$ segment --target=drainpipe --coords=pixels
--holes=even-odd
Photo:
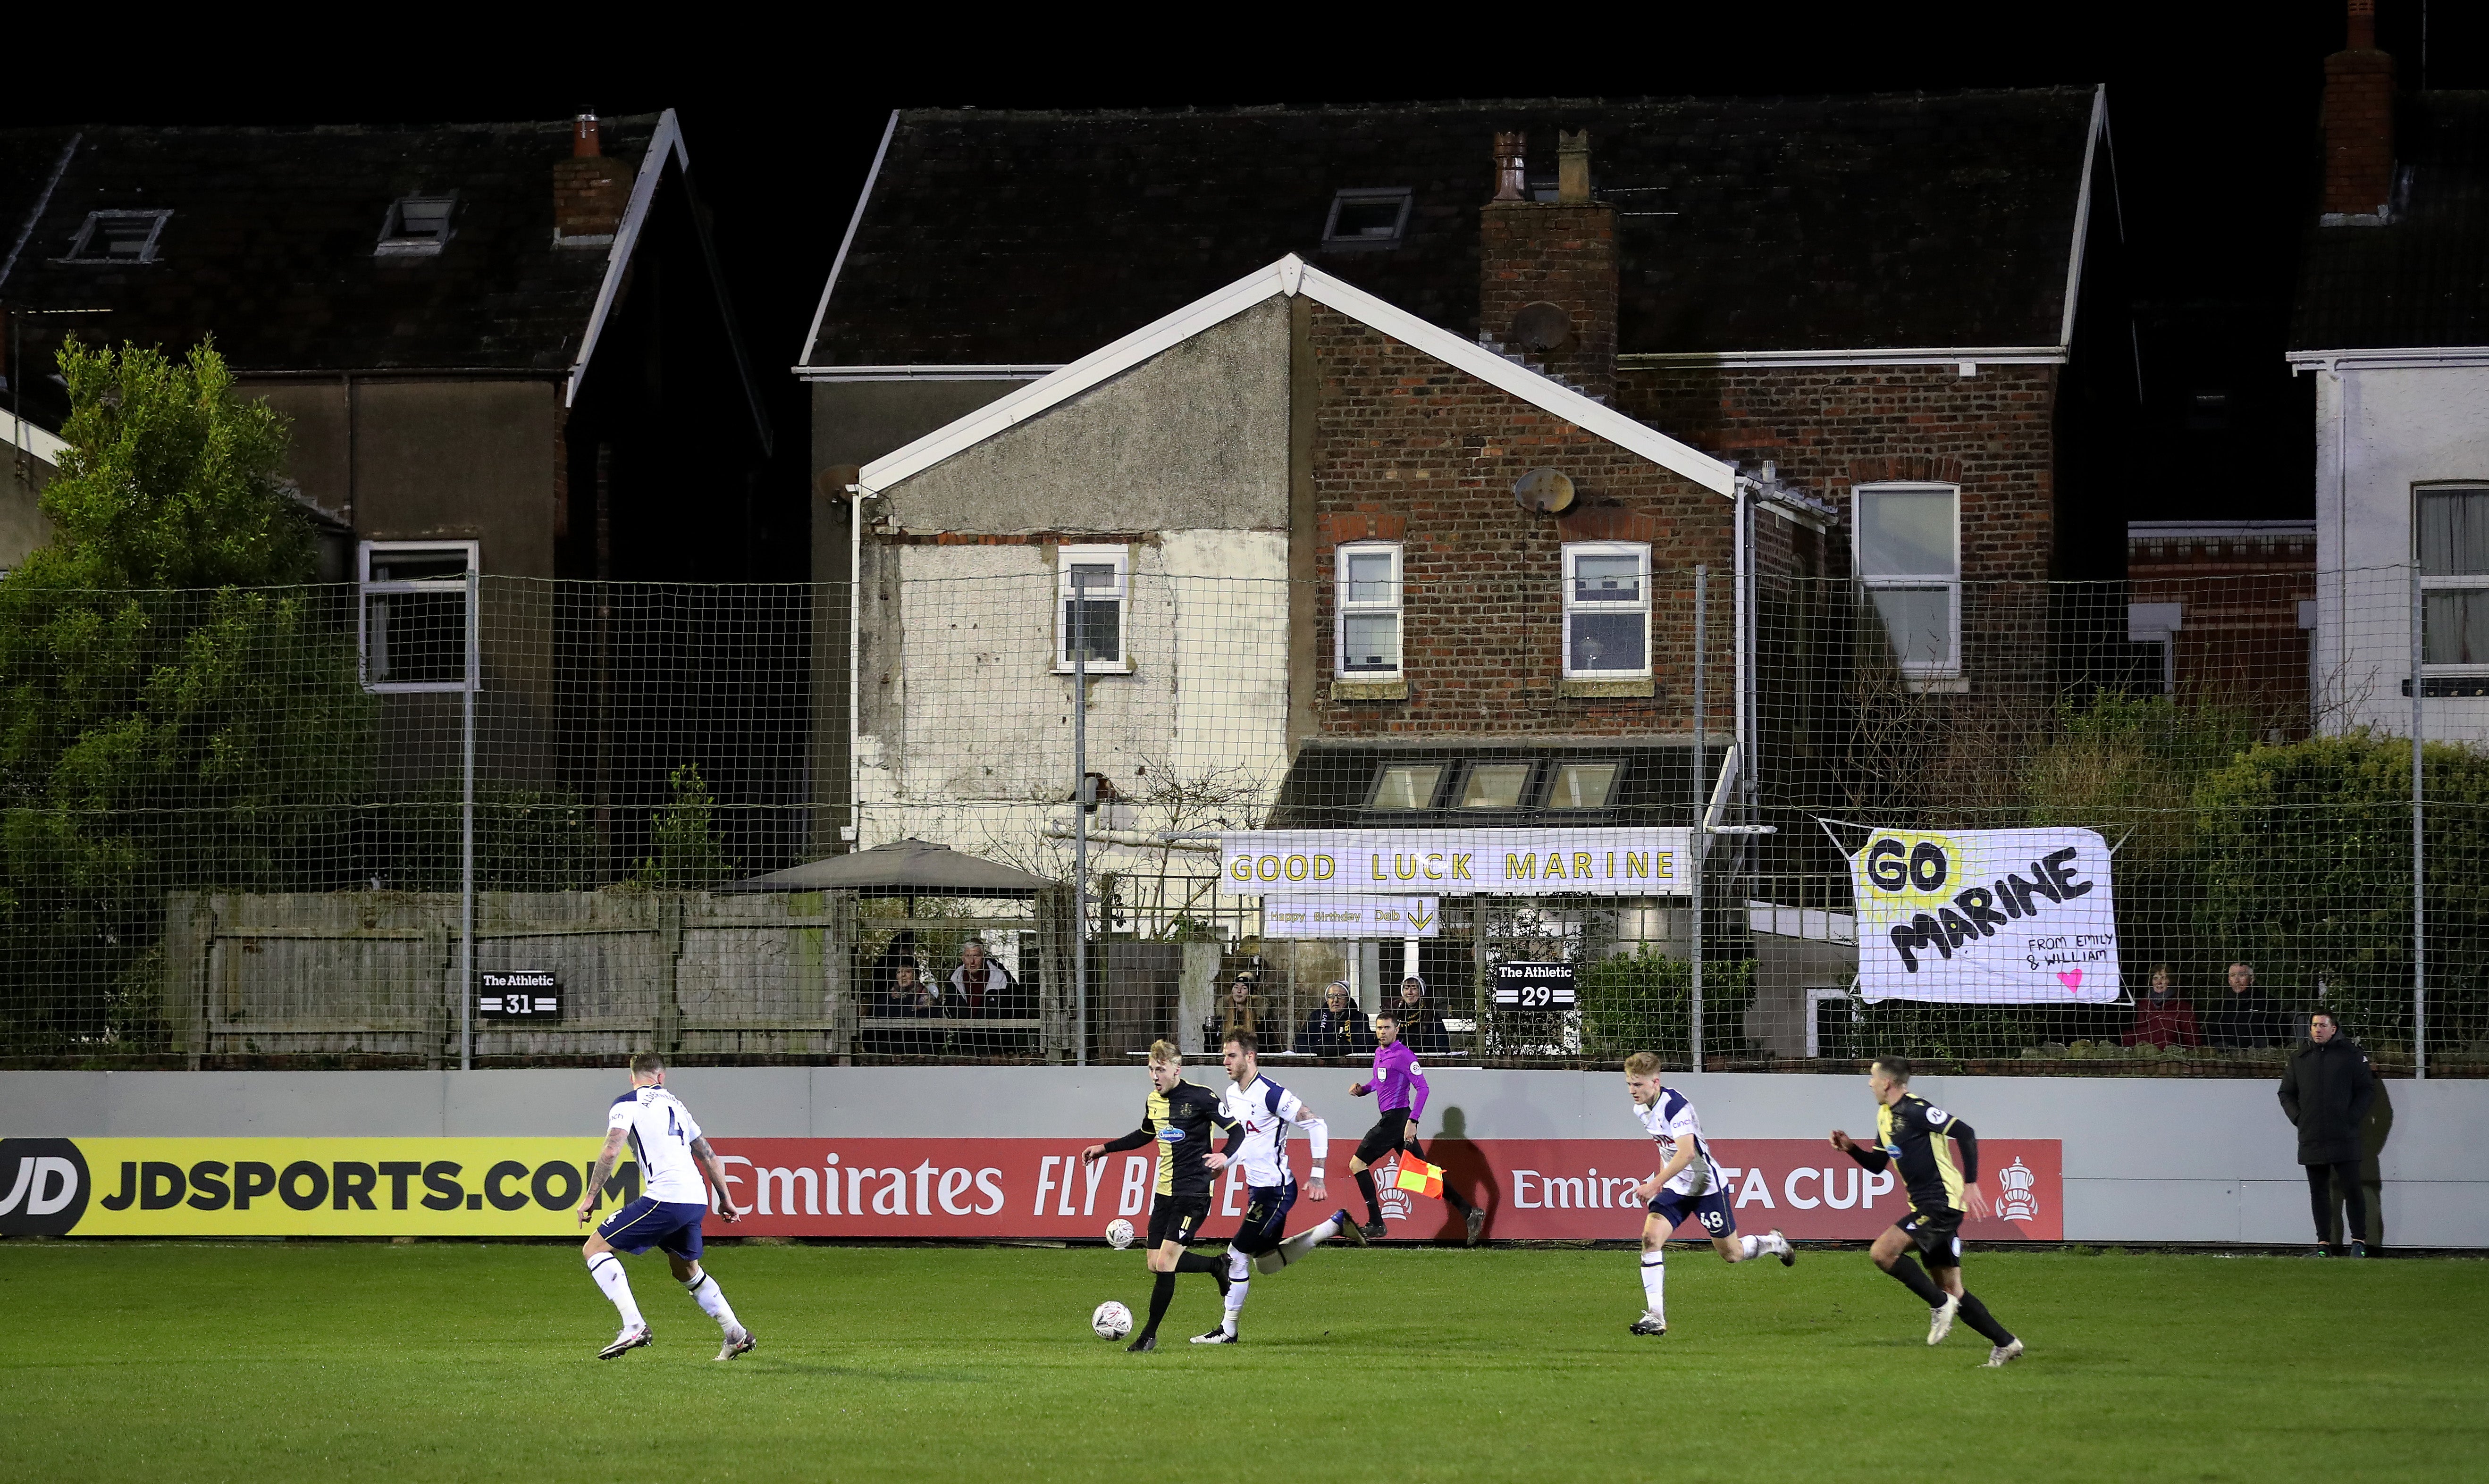
[[[862,485],[851,483],[842,488],[850,500],[849,616],[847,642],[847,772],[849,787],[849,820],[840,830],[844,842],[855,848],[861,849],[860,765],[860,651],[862,503],[867,493]]]

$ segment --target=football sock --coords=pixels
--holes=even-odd
[[[1367,1204],[1370,1223],[1380,1224],[1383,1220],[1377,1187],[1370,1171],[1357,1171],[1355,1178],[1358,1185]]]
[[[1649,1314],[1664,1321],[1664,1254],[1657,1251],[1646,1251],[1641,1254],[1641,1270],[1642,1282],[1645,1295],[1645,1306]]]
[[[2011,1343],[2015,1337],[2003,1326],[1994,1320],[1982,1301],[1975,1296],[1965,1292],[1961,1298],[1959,1312],[1960,1318],[1993,1345],[2002,1346]]]
[[[1465,1215],[1474,1208],[1472,1202],[1446,1184],[1443,1187],[1442,1198],[1445,1203]]]
[[[1231,1284],[1223,1298],[1224,1310],[1221,1327],[1231,1334],[1236,1330],[1240,1312],[1245,1302],[1250,1285],[1248,1280],[1239,1279]]]
[[[1175,1288],[1175,1275],[1172,1271],[1156,1274],[1152,1293],[1148,1322],[1142,1332],[1144,1336],[1155,1335],[1174,1294]]]
[[[615,1306],[625,1328],[640,1327],[645,1323],[631,1292],[626,1273],[617,1258],[609,1252],[599,1254],[589,1262],[588,1272],[592,1279]]]
[[[1265,1274],[1275,1272],[1306,1255],[1317,1245],[1338,1235],[1338,1223],[1332,1218],[1326,1219],[1295,1237],[1284,1240],[1277,1246],[1254,1259],[1254,1266]]]
[[[1174,1272],[1206,1272],[1225,1276],[1228,1266],[1224,1253],[1216,1257],[1186,1251],[1178,1257]]]
[[[1931,1309],[1943,1307],[1947,1296],[1925,1271],[1913,1256],[1903,1253],[1889,1270],[1893,1276],[1925,1301]]]
[[[688,1293],[705,1313],[717,1321],[726,1334],[730,1337],[740,1330],[741,1327],[716,1280],[703,1270],[683,1285]]]

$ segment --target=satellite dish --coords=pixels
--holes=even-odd
[[[1535,301],[1526,305],[1515,314],[1511,326],[1511,340],[1524,351],[1545,353],[1564,349],[1572,338],[1573,323],[1571,315],[1559,305],[1544,301]]]
[[[1530,471],[1514,484],[1514,494],[1517,503],[1524,509],[1541,514],[1560,514],[1573,503],[1576,489],[1569,477],[1553,469],[1540,468]]]

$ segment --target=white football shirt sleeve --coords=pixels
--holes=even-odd
[[[625,1099],[612,1104],[609,1110],[609,1130],[628,1130],[632,1127],[637,1107],[636,1099]]]

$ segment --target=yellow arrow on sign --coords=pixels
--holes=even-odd
[[[1409,915],[1410,925],[1415,928],[1421,929],[1431,924],[1435,918],[1435,914],[1412,911]]]

